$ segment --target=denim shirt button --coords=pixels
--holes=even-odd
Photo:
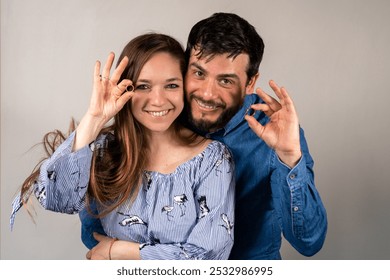
[[[295,174],[291,174],[289,177],[291,178],[289,179],[293,179],[292,180],[296,178],[296,175]]]
[[[293,208],[294,212],[297,212],[299,209],[300,208],[296,206],[294,207]]]

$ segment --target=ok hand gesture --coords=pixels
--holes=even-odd
[[[126,79],[122,80],[118,85],[118,82],[122,74],[128,63],[128,58],[124,57],[120,62],[118,66],[114,71],[110,78],[110,72],[114,59],[114,53],[110,53],[100,76],[100,71],[101,65],[99,61],[96,62],[94,72],[94,77],[93,90],[89,109],[87,113],[91,116],[99,119],[105,124],[120,111],[129,99],[133,96],[134,92],[133,93],[134,88],[131,81]]]
[[[76,138],[73,145],[73,151],[77,151],[79,149],[92,142],[98,135],[107,122],[118,113],[134,94],[134,87],[131,80],[125,79],[119,82],[119,80],[128,63],[128,58],[124,56],[110,78],[110,71],[115,57],[114,53],[110,53],[100,76],[101,64],[98,60],[95,65],[94,72],[93,89],[89,107],[87,111],[76,130]]]
[[[298,116],[296,112],[295,107],[289,95],[284,87],[279,87],[273,80],[268,83],[279,99],[279,101],[267,94],[260,88],[256,89],[256,93],[264,100],[265,104],[255,104],[251,106],[252,109],[263,111],[271,120],[263,126],[252,116],[246,114],[245,118],[251,128],[259,137],[265,141],[268,146],[274,149],[281,160],[290,167],[294,167],[301,157],[300,141],[299,134],[299,125]]]

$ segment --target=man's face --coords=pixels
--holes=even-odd
[[[216,55],[211,59],[207,56],[200,59],[195,55],[196,51],[192,50],[187,71],[185,78],[185,86],[186,98],[188,103],[189,117],[192,124],[197,128],[205,132],[211,132],[223,127],[231,119],[241,106],[246,93],[252,93],[257,76],[250,80],[247,85],[248,80],[246,71],[250,57],[246,54],[241,54],[234,58],[228,58],[228,54]]]

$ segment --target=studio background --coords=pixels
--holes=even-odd
[[[322,251],[310,259],[390,259],[390,184],[387,177],[390,171],[390,96],[389,92],[390,62],[390,2],[385,0],[293,0],[190,1],[176,0],[155,1],[121,0],[112,1],[94,0],[30,0],[1,0],[1,259],[84,259],[87,250],[80,240],[80,223],[78,217],[45,211],[35,202],[36,225],[24,209],[18,212],[13,232],[8,228],[12,200],[22,183],[42,156],[42,149],[31,147],[40,142],[45,133],[56,128],[66,131],[72,116],[79,121],[88,107],[92,86],[93,67],[97,59],[104,61],[111,50],[118,54],[131,38],[145,32],[154,31],[172,35],[185,45],[190,28],[198,21],[218,11],[237,13],[255,26],[266,43],[264,58],[260,68],[259,86],[271,93],[267,83],[271,79],[286,87],[294,100],[315,164],[316,184],[327,210],[329,223],[328,235]],[[297,253],[284,241],[282,251],[283,259],[307,259]]]

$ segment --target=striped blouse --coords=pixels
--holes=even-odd
[[[234,166],[231,153],[224,144],[217,141],[212,141],[203,152],[177,167],[174,172],[167,174],[151,171],[144,171],[143,175],[144,179],[136,198],[133,202],[128,200],[101,220],[105,233],[111,237],[140,243],[140,253],[141,259],[228,259],[233,243],[234,207]],[[109,137],[103,136],[93,143],[75,152],[71,151],[75,133],[73,133],[41,167],[39,177],[32,190],[41,205],[46,209],[57,212],[72,214],[78,213],[85,207],[85,197],[89,180],[92,155],[92,150],[107,144]],[[16,213],[21,207],[19,195],[14,201],[10,222],[12,228]]]

